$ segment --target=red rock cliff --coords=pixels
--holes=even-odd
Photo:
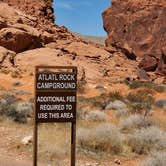
[[[129,58],[135,59],[137,55],[143,57],[139,67],[144,69],[153,71],[157,69],[159,71],[166,74],[166,60],[165,62],[166,56],[165,52],[166,46],[166,0],[125,0],[127,1],[121,0],[112,0],[112,5],[108,9],[103,12],[104,27],[107,33],[108,33],[108,37],[106,41],[106,45],[109,46],[111,45],[122,50]]]

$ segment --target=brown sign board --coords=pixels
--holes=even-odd
[[[72,122],[76,121],[76,104],[77,100],[76,96],[77,82],[77,77],[76,68],[70,68],[76,71],[72,72],[59,72],[41,71],[40,73],[39,69],[36,73],[36,86],[35,84],[36,90],[36,96],[35,100],[36,104],[36,118],[35,118],[37,123],[62,122]]]
[[[33,166],[37,166],[37,154],[38,148],[37,144],[38,136],[38,124],[41,123],[65,122],[71,122],[72,126],[71,127],[71,166],[75,166],[75,155],[76,133],[76,116],[77,94],[77,67],[65,66],[37,66],[36,68],[35,79],[35,102],[34,123],[35,127],[34,128],[34,155]]]

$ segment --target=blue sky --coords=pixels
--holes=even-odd
[[[77,32],[81,34],[99,36],[106,36],[106,33],[103,28],[103,23],[101,14],[103,10],[110,6],[111,2],[110,0],[55,0],[54,3],[54,7],[56,19],[56,24],[60,25],[64,25],[70,30],[74,32]]]

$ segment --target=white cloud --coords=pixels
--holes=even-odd
[[[55,3],[55,6],[60,8],[69,9],[69,10],[73,9],[73,7],[71,3],[65,2],[59,2]]]

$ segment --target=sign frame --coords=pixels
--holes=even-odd
[[[35,97],[34,106],[35,104],[34,111],[34,135],[33,152],[33,166],[37,166],[38,152],[38,124],[41,123],[52,123],[50,122],[59,123],[71,123],[71,161],[70,165],[73,166],[75,166],[76,154],[76,119],[77,97],[77,67],[75,66],[36,66],[35,69],[35,78],[34,87]],[[66,74],[71,73],[75,74],[75,78],[76,86],[75,90],[62,90],[65,91],[71,92],[69,91],[75,92],[76,99],[75,104],[75,120],[69,121],[59,121],[53,122],[55,121],[45,122],[38,122],[37,119],[37,112],[38,114],[37,107],[37,87],[36,89],[37,81],[37,77],[36,77],[39,72],[40,69],[52,69],[56,70],[60,69],[61,70],[72,70],[72,72],[60,72]],[[49,90],[54,92],[57,90]]]

